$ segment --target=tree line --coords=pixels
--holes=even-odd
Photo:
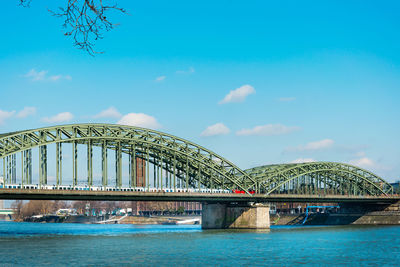
[[[134,201],[129,202],[123,201],[62,201],[40,200],[36,200],[24,201],[18,200],[13,202],[11,206],[14,210],[14,214],[15,220],[20,221],[36,215],[44,215],[55,214],[60,209],[76,209],[77,213],[84,215],[88,210],[91,216],[93,212],[96,214],[105,213],[110,214],[120,209],[131,209],[133,215],[137,215],[139,211],[156,212],[160,215],[167,214],[181,214],[185,212],[185,209],[181,202],[164,202],[148,201],[150,202]]]

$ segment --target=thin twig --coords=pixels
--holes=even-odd
[[[58,11],[48,10],[52,15],[56,17],[64,18],[63,26],[65,30],[64,36],[70,36],[74,39],[74,44],[77,48],[85,50],[91,55],[102,53],[94,50],[94,41],[103,38],[104,31],[109,31],[117,25],[108,20],[107,16],[110,11],[118,11],[127,14],[126,10],[117,6],[116,4],[110,5],[103,4],[103,0],[65,0],[67,3],[66,7],[60,7]],[[29,6],[31,0],[19,0],[21,5],[25,7]]]

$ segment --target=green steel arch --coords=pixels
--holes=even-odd
[[[171,187],[171,175],[182,182],[186,188],[202,188],[240,190],[248,193],[252,191],[263,194],[333,194],[371,196],[387,195],[393,192],[393,188],[388,183],[378,176],[366,170],[348,164],[329,162],[318,162],[295,164],[284,164],[261,166],[243,171],[231,162],[215,153],[201,146],[181,138],[161,132],[143,128],[128,126],[108,124],[77,124],[57,126],[0,134],[0,158],[7,159],[7,170],[11,170],[8,164],[15,164],[15,155],[21,152],[21,161],[25,167],[27,163],[31,163],[31,149],[37,147],[39,151],[39,184],[47,184],[47,145],[56,143],[56,165],[57,185],[62,184],[62,174],[60,162],[62,157],[62,143],[72,143],[72,157],[73,163],[72,182],[74,186],[78,184],[77,163],[77,145],[83,145],[87,146],[88,172],[87,183],[90,187],[93,183],[93,166],[92,161],[93,147],[101,147],[102,163],[102,185],[107,187],[107,150],[115,150],[116,179],[115,184],[118,188],[122,186],[121,164],[123,153],[129,155],[130,186],[136,186],[136,159],[141,159],[158,167],[156,175],[160,174],[159,170],[166,170],[169,175]],[[22,183],[29,183],[28,174],[22,174]],[[3,171],[6,169],[3,160]],[[149,174],[148,164],[146,174]]]
[[[136,158],[140,158],[154,164],[167,171],[183,181],[186,186],[197,187],[204,186],[208,188],[239,189],[248,192],[248,188],[256,188],[253,178],[229,161],[215,153],[201,146],[178,137],[157,131],[137,127],[118,125],[89,123],[91,124],[77,124],[48,127],[2,134],[0,134],[0,159],[12,156],[19,152],[28,151],[35,147],[39,147],[40,168],[39,173],[41,184],[47,184],[46,171],[41,166],[47,164],[47,145],[56,143],[57,147],[57,185],[59,181],[59,160],[58,156],[61,151],[60,143],[71,143],[73,147],[73,158],[74,162],[73,177],[73,184],[77,184],[77,172],[76,163],[77,153],[77,144],[85,144],[88,149],[88,184],[91,185],[93,181],[93,175],[91,159],[93,146],[102,147],[102,155],[109,149],[116,151],[116,166],[120,165],[122,153],[129,154],[132,165],[132,172],[136,171],[135,166]],[[116,173],[116,185],[121,187],[122,181],[121,173]],[[135,181],[131,176],[130,184],[134,185]],[[103,186],[108,182],[103,180]],[[103,158],[103,169],[108,167],[104,167],[104,159]]]
[[[318,195],[323,194],[356,195],[366,196],[369,195],[374,196],[387,195],[393,193],[393,187],[383,179],[369,171],[348,164],[332,162],[312,162],[310,163],[286,164],[266,165],[245,170],[246,173],[254,179],[259,186],[260,193],[271,194],[314,194]]]

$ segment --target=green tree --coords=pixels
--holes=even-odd
[[[183,215],[182,214],[185,212],[185,208],[182,206],[180,206],[177,210],[177,214]]]

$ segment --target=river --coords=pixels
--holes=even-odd
[[[31,266],[111,266],[115,265],[130,266],[152,266],[189,265],[193,266],[216,265],[222,266],[245,265],[277,265],[281,266],[306,265],[317,265],[400,266],[400,226],[330,226],[324,227],[308,226],[304,227],[292,226],[273,227],[268,231],[251,231],[201,230],[201,226],[149,225],[104,225],[82,224],[55,224],[0,222],[0,266],[22,265]]]

